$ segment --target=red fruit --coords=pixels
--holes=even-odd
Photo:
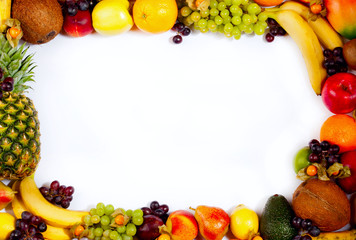
[[[4,184],[5,183],[0,182],[0,210],[4,209],[10,202],[14,199],[15,193],[12,189]]]
[[[351,40],[352,39],[356,38],[356,0],[324,0],[324,4],[327,10],[327,18],[328,20],[335,30],[343,36]]]
[[[343,114],[351,112],[356,108],[356,75],[349,73],[337,73],[327,79],[323,87],[321,95],[322,95],[322,99],[326,107],[332,112],[336,114]]]
[[[338,181],[339,186],[347,193],[351,193],[356,192],[356,150],[352,151],[350,151],[345,153],[341,155],[341,162],[344,166],[348,166],[349,167],[351,172],[351,176],[346,178],[340,178]]]
[[[195,219],[193,214],[185,210],[179,210],[175,211],[170,214],[166,223],[167,229],[170,234],[172,240],[192,240],[196,238],[198,234],[198,225]]]
[[[87,35],[93,32],[92,21],[91,15],[89,11],[90,10],[83,11],[79,10],[75,16],[70,16],[67,14],[64,19],[63,30],[69,35],[73,37],[82,37]]]

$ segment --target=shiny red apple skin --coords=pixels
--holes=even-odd
[[[352,151],[346,152],[345,153],[341,155],[341,162],[344,166],[348,166],[349,167],[351,172],[351,176],[350,177],[338,179],[338,183],[341,188],[347,193],[349,194],[355,192],[356,192],[356,150]]]
[[[349,73],[337,73],[330,77],[326,80],[321,93],[322,99],[325,105],[332,113],[337,114],[342,114],[349,113],[356,109],[356,75]]]
[[[89,11],[89,10],[84,11],[78,10],[77,14],[74,16],[70,16],[67,14],[64,18],[63,28],[65,32],[69,35],[73,37],[82,37],[87,35],[93,32],[92,21],[91,15]]]

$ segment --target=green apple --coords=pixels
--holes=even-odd
[[[301,149],[297,152],[297,153],[294,159],[294,169],[295,173],[298,173],[300,169],[307,167],[309,164],[310,166],[309,158],[309,154],[310,156],[311,151],[309,147],[305,147]]]
[[[103,0],[98,3],[94,8],[92,14],[92,18],[93,26],[96,32],[103,35],[115,35],[123,33],[128,31],[132,28],[133,24],[133,20],[129,12],[127,7],[126,0]]]

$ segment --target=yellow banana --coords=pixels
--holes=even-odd
[[[306,21],[297,13],[293,11],[289,10],[270,11],[270,13],[266,8],[269,17],[275,19],[286,31],[292,38],[296,43],[301,51],[308,71],[310,82],[314,91],[317,95],[321,94],[322,85],[327,76],[327,71],[323,68],[322,63],[324,59],[323,52],[322,48],[315,33]]]
[[[52,226],[47,224],[47,229],[46,231],[42,233],[45,238],[45,239],[52,240],[58,240],[56,239],[65,240],[70,240],[71,238],[70,230],[68,229],[61,228],[55,227]],[[16,194],[14,199],[12,202],[12,209],[17,219],[20,219],[23,211],[28,211],[28,210],[22,200],[20,193]],[[17,181],[13,184],[13,190],[18,190],[19,188],[20,183],[21,182]]]
[[[0,240],[5,240],[9,238],[10,233],[14,230],[15,230],[15,221],[16,221],[15,217],[8,213],[2,212],[0,212]]]
[[[298,2],[292,1],[285,1],[280,7],[281,10],[291,10],[296,12],[304,18],[309,24],[317,36],[319,40],[324,47],[332,50],[337,47],[343,47],[343,42],[341,37],[333,28],[324,17],[319,17],[314,21],[309,19],[311,13],[309,8]]]
[[[10,18],[11,10],[11,0],[0,0],[0,32],[4,32],[5,31],[7,27],[5,23],[6,20]]]
[[[356,229],[352,229],[352,230],[337,232],[327,232],[321,233],[318,237],[314,237],[311,239],[316,240],[351,240],[355,240],[356,238]]]
[[[65,228],[69,228],[76,224],[81,223],[84,216],[90,213],[83,211],[74,211],[66,209],[61,208],[54,205],[47,201],[42,195],[37,187],[32,175],[23,179],[20,184],[20,192],[21,196],[26,208],[32,213],[44,219],[47,224],[57,227]]]

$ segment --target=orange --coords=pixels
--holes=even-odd
[[[285,0],[254,0],[254,2],[261,6],[276,6],[282,3]]]
[[[342,114],[338,114],[330,117],[324,122],[321,128],[320,133],[320,140],[323,141],[325,140],[332,144],[337,144],[340,148],[340,153],[356,149],[356,120],[351,117],[347,115]]]
[[[178,9],[177,5],[176,0],[136,0],[133,7],[133,18],[136,25],[140,30],[151,33],[161,33],[167,31],[171,29],[175,23],[178,15]]]

